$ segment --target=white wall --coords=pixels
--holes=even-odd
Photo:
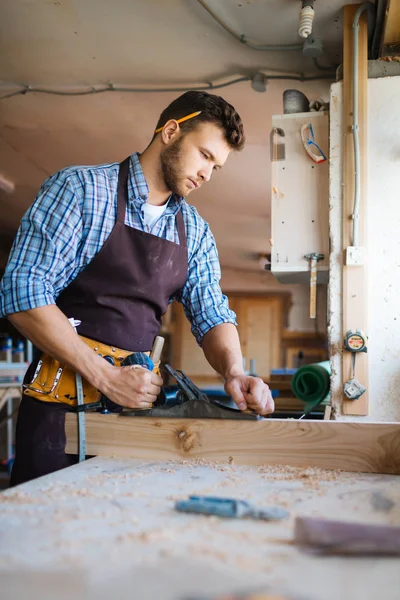
[[[367,251],[368,269],[369,343],[369,415],[365,417],[351,417],[351,420],[400,421],[400,76],[368,80],[368,87],[368,247]],[[330,193],[331,211],[331,248],[330,322],[329,331],[334,358],[333,399],[338,403],[341,393],[340,349],[341,345],[341,209],[342,164],[340,148],[341,138],[341,83],[332,85],[331,100],[331,185]]]
[[[368,161],[368,229],[369,251],[369,311],[371,418],[390,420],[400,420],[400,77],[369,80],[368,117],[369,144]]]

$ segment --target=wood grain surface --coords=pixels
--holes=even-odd
[[[142,417],[125,417],[114,415],[86,414],[87,440],[87,455],[126,457],[155,460],[175,460],[203,458],[232,464],[310,466],[348,471],[390,474],[400,474],[400,423],[352,423],[325,421],[264,420],[255,422],[225,420],[165,419]],[[66,418],[67,453],[77,453],[77,416],[69,413]]]

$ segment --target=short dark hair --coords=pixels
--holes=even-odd
[[[222,129],[227,143],[231,149],[238,151],[242,149],[245,142],[245,138],[242,120],[234,107],[221,97],[201,91],[188,91],[177,98],[163,110],[160,116],[155,129],[161,128],[171,119],[179,119],[197,111],[202,111],[199,115],[180,124],[181,130],[186,133],[194,129],[202,122],[208,122],[213,123]]]

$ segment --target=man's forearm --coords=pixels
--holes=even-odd
[[[213,328],[206,333],[202,342],[202,348],[206,358],[212,367],[226,379],[243,374],[243,361],[239,338],[235,325],[228,323],[224,323]]]
[[[27,338],[37,347],[78,372],[93,385],[100,390],[102,386],[102,382],[112,367],[85,344],[75,332],[67,318],[56,305],[50,305],[8,315],[9,321]]]
[[[268,386],[259,377],[248,376],[244,374],[242,358],[238,333],[234,325],[229,323],[224,323],[212,329],[204,336],[202,345],[207,361],[225,378],[225,391],[234,401],[241,410],[249,409],[261,415],[266,415],[274,411],[274,403]]]

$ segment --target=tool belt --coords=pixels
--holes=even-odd
[[[46,353],[42,353],[40,357],[31,381],[23,385],[25,395],[32,397],[45,402],[61,403],[76,407],[77,401],[75,371]],[[104,344],[83,336],[79,336],[92,350],[116,366],[120,366],[126,357],[134,352],[122,349]],[[98,390],[86,380],[82,378],[84,401],[86,409],[98,407],[102,396],[101,392]],[[159,374],[159,363],[155,363],[154,371]],[[151,354],[147,352],[143,354]]]

